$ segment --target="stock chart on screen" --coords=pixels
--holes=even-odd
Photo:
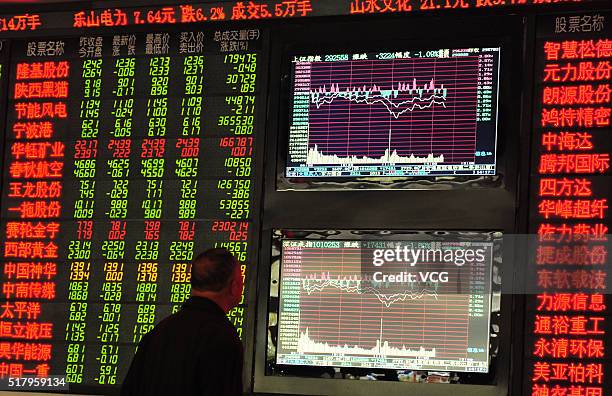
[[[285,172],[287,177],[392,177],[460,175],[495,175],[497,126],[498,82],[501,48],[464,48],[372,53],[323,54],[293,57],[292,62],[292,85],[287,166]]]
[[[455,371],[460,372],[488,372],[493,242],[454,242],[338,240],[282,240],[279,320],[276,363],[282,365],[350,367]]]

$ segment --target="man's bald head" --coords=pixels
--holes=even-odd
[[[204,292],[220,292],[229,285],[236,268],[239,264],[231,252],[223,248],[209,249],[197,256],[193,261],[191,271],[191,281],[192,289]]]

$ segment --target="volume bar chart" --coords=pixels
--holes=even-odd
[[[286,171],[286,177],[359,177],[378,176],[385,177],[455,175],[494,175],[497,128],[497,84],[500,48],[469,48],[465,49],[444,49],[432,51],[409,51],[397,53],[381,53],[299,56],[293,59],[293,85],[289,134],[289,153]]]

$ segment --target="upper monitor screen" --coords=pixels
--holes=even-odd
[[[493,242],[398,241],[364,240],[287,240],[282,240],[278,334],[276,363],[284,365],[323,366],[475,372],[489,372],[489,354]]]
[[[462,48],[369,53],[319,54],[293,57],[292,64],[291,112],[287,161],[285,175],[289,178],[337,178],[462,176],[496,175],[496,152],[498,85],[500,48]]]

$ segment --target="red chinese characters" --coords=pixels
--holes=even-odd
[[[539,203],[538,210],[539,213],[543,218],[548,219],[554,217],[566,219],[602,219],[606,218],[607,210],[608,208],[607,199],[603,199],[579,200],[543,200]]]
[[[579,339],[557,338],[548,339],[544,338],[539,338],[534,345],[533,355],[542,358],[546,357],[551,358],[601,358],[605,356],[605,349],[603,340],[597,339]]]
[[[51,358],[51,344],[26,343],[22,342],[0,342],[0,359],[23,361],[49,361]]]
[[[43,82],[19,82],[15,84],[13,99],[31,99],[54,98],[68,98],[68,81],[45,81]]]
[[[573,383],[592,384],[601,384],[603,381],[603,366],[601,363],[597,364],[569,363],[560,363],[538,362],[534,365],[534,372],[533,381],[542,380],[546,382],[555,381],[568,381]]]
[[[7,261],[4,266],[3,273],[5,279],[10,280],[36,280],[38,281],[43,280],[50,281],[54,279],[57,274],[57,263],[51,261],[43,262],[38,261],[24,262],[19,262]],[[18,306],[22,302],[16,302],[15,305]]]
[[[61,224],[58,220],[62,214],[62,198],[66,144],[58,139],[55,132],[62,128],[61,121],[68,117],[68,109],[65,101],[69,94],[69,62],[44,59],[18,63],[15,68],[15,82],[12,88],[13,100],[14,123],[8,126],[12,139],[8,146],[8,188],[3,192],[7,203],[4,215],[10,219],[4,223],[3,262],[2,282],[0,288],[3,303],[0,307],[0,336],[3,340],[0,344],[0,377],[22,375],[48,376],[50,368],[49,364],[53,354],[53,346],[47,341],[53,338],[53,323],[45,321],[45,303],[56,299],[57,292],[55,280],[58,271],[59,247],[57,241],[61,232]],[[48,43],[39,45],[35,42],[29,42],[28,48],[49,48]],[[63,42],[53,42],[53,48],[63,48]],[[29,51],[28,56],[37,56],[35,51]]]
[[[109,27],[124,26],[128,25],[127,13],[120,9],[107,9],[102,11],[94,10],[76,12],[74,15],[73,28],[92,28],[104,26]]]
[[[587,265],[592,266],[599,265],[603,266],[608,261],[608,252],[606,246],[602,245],[596,245],[592,246],[584,245],[565,246],[545,245],[537,246],[536,259],[536,265],[553,265],[557,266],[568,265],[578,266]]]
[[[608,172],[610,168],[610,153],[589,153],[579,154],[554,153],[550,154],[541,154],[540,159],[539,174],[591,174],[598,173],[603,174]]]
[[[610,148],[596,143],[602,140],[602,131],[610,127],[611,101],[612,39],[602,38],[543,42],[541,55],[545,62],[542,72],[541,105],[534,141],[539,152],[533,187],[538,200],[532,204],[532,222],[538,238],[533,269],[534,288],[540,291],[536,299],[536,311],[528,321],[535,339],[530,347],[531,351],[529,372],[533,396],[601,396],[606,383],[603,360],[608,346],[606,340],[607,301],[605,291],[609,282],[606,269],[609,258],[607,247],[608,235],[609,204],[608,189],[601,187],[610,181],[604,175],[610,174]]]
[[[294,17],[304,17],[309,15],[313,10],[312,5],[310,0],[286,0],[284,1],[280,1],[270,7],[264,3],[259,3],[251,1],[246,2],[238,1],[232,8],[231,20],[237,20],[264,19],[275,17],[285,18]]]
[[[607,308],[604,302],[605,300],[604,294],[596,293],[591,294],[581,293],[560,293],[550,294],[545,293],[537,295],[538,305],[536,310],[540,312],[556,312],[583,311],[602,312]]]
[[[16,139],[24,139],[28,140],[39,139],[50,139],[54,134],[54,127],[53,123],[48,121],[42,122],[17,122],[12,126],[13,137]]]
[[[33,31],[37,29],[42,26],[41,18],[39,14],[29,14],[25,14],[12,16],[13,17],[0,17],[0,32],[9,31]]]
[[[576,109],[574,108],[554,108],[542,110],[541,121],[542,127],[566,128],[579,127],[577,128],[605,127],[610,125],[610,116],[612,113],[612,108],[603,107],[585,107]]]
[[[599,269],[595,270],[590,270],[580,269],[576,270],[558,269],[553,270],[543,269],[537,270],[537,285],[539,289],[547,290],[550,289],[558,291],[582,289],[603,290],[606,288],[606,284],[607,272]]]
[[[47,80],[52,79],[66,79],[69,74],[69,63],[66,61],[52,62],[54,61],[43,61],[45,62],[18,63],[16,67],[16,80],[39,80],[43,79]]]
[[[370,0],[352,0],[350,6],[350,14],[367,14],[390,13],[412,11],[413,8],[410,0],[388,0],[379,2]],[[465,3],[460,0],[455,3]]]
[[[601,61],[596,61],[598,62],[589,61],[574,63],[571,62],[547,64],[544,70],[543,82],[589,82],[610,80],[612,73],[612,63],[609,61]]]
[[[532,396],[603,396],[603,387],[594,387],[577,385],[565,386],[561,386],[557,384],[553,386],[546,384],[534,384],[532,391]]]
[[[20,102],[14,104],[14,109],[18,120],[22,120],[27,119],[31,120],[55,118],[67,118],[67,108],[66,103],[62,102]]]
[[[539,197],[592,197],[592,181],[586,178],[567,178],[565,177],[561,179],[551,178],[541,178],[539,184]]]
[[[554,61],[562,59],[566,60],[587,59],[598,59],[612,57],[612,40],[606,39],[595,40],[591,39],[589,40],[570,40],[559,42],[546,42],[544,45],[545,60],[550,61]]]
[[[603,242],[607,240],[607,234],[609,233],[609,229],[605,224],[599,223],[592,224],[588,223],[582,223],[570,224],[564,223],[558,224],[542,223],[538,225],[537,232],[539,242],[554,242],[558,243],[565,242],[570,242],[578,240],[586,242],[593,241]]]
[[[0,377],[5,377],[9,376],[14,377],[22,377],[26,375],[42,377],[47,377],[49,374],[49,365],[45,363],[35,365],[33,368],[24,368],[24,363],[8,363],[1,359],[0,360]]]
[[[583,105],[606,104],[610,103],[610,94],[612,91],[609,84],[586,84],[575,86],[558,86],[544,87],[543,92],[543,103],[547,105]]]
[[[549,152],[554,150],[563,151],[587,151],[593,149],[592,134],[585,132],[546,132],[542,134],[541,141],[542,148]]]

